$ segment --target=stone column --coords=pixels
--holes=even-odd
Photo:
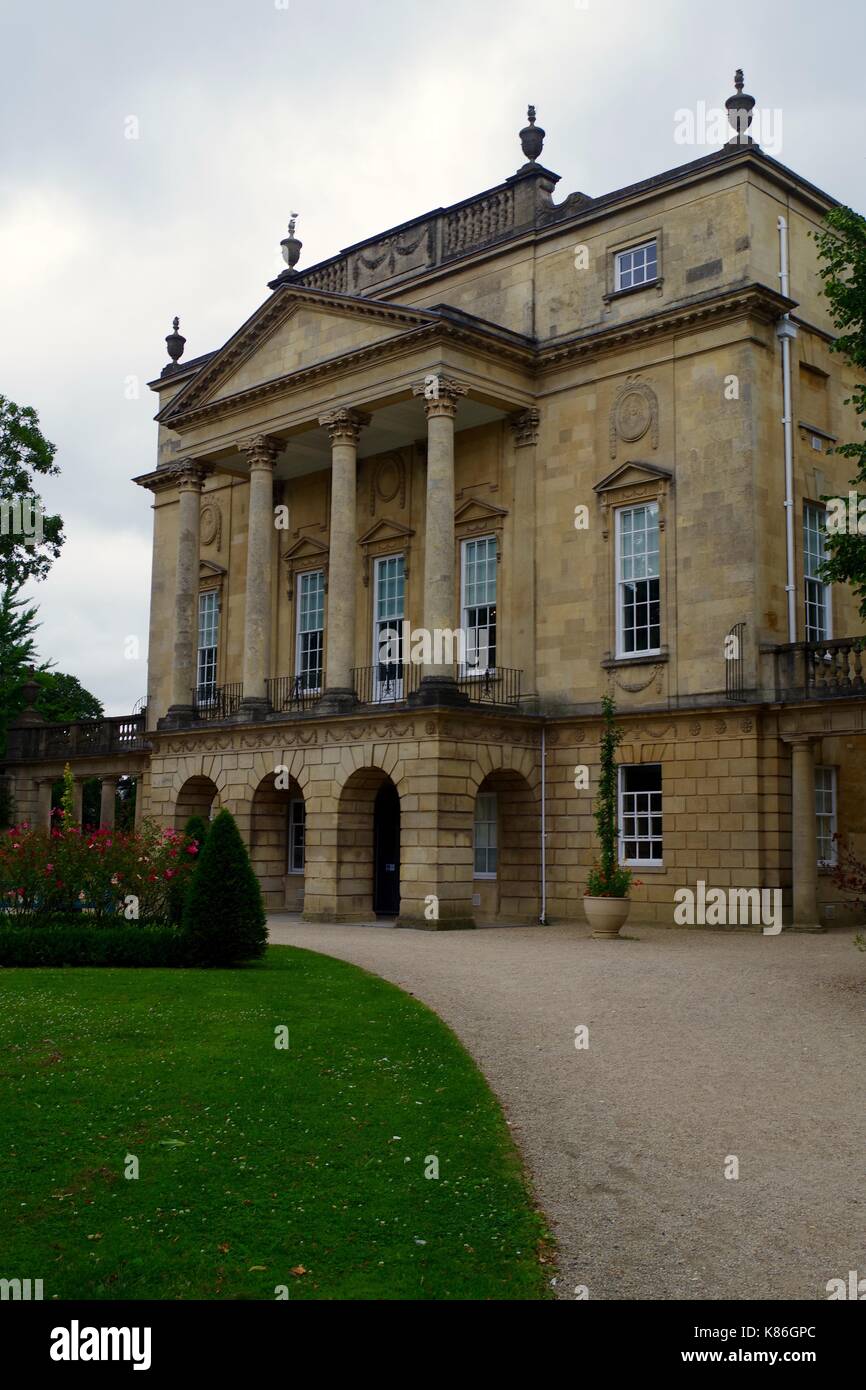
[[[144,778],[143,774],[139,774],[135,779],[135,797],[134,820],[134,828],[137,833],[140,828],[143,817],[144,791]]]
[[[509,421],[513,437],[515,474],[514,489],[512,606],[514,615],[513,634],[513,663],[522,671],[520,704],[522,708],[535,711],[538,704],[536,669],[537,630],[536,625],[536,451],[538,436],[539,412],[536,408],[528,408],[510,416]]]
[[[189,723],[193,713],[192,694],[196,679],[200,545],[200,500],[207,469],[198,464],[189,461],[172,469],[179,496],[176,565],[174,637],[171,685],[171,702],[165,721],[167,725]]]
[[[810,737],[791,738],[792,756],[792,848],[793,928],[813,930],[820,927],[817,903],[817,840],[814,744]]]
[[[444,634],[460,626],[456,621],[454,494],[454,423],[460,396],[466,395],[466,387],[446,376],[431,374],[413,386],[413,395],[423,396],[427,423],[427,469],[424,568],[424,625],[433,648],[432,656],[446,655]],[[411,703],[423,705],[468,703],[468,697],[459,691],[455,677],[454,661],[434,661],[425,666],[419,687],[410,698]]]
[[[332,450],[331,501],[327,593],[325,690],[318,707],[327,712],[351,709],[356,703],[352,672],[354,664],[357,572],[356,465],[359,431],[370,421],[370,416],[353,409],[342,407],[321,415],[319,423],[328,429]]]
[[[45,780],[38,783],[37,798],[37,829],[43,831],[51,829],[51,812],[52,790],[53,784],[51,780]]]
[[[73,790],[73,821],[81,827],[83,820],[83,804],[84,782],[82,778],[76,777],[74,781]]]
[[[242,709],[247,716],[254,718],[266,712],[268,707],[266,680],[270,676],[272,613],[274,519],[273,490],[273,468],[281,446],[280,441],[265,435],[257,435],[243,445],[249,464],[249,506],[247,550]]]
[[[100,826],[111,828],[115,827],[117,785],[118,779],[114,777],[103,777],[101,781]]]

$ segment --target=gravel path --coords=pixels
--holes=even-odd
[[[436,1010],[474,1055],[504,1107],[560,1246],[557,1293],[569,1299],[582,1284],[592,1299],[826,1299],[826,1282],[856,1268],[866,1278],[866,1029],[866,956],[853,949],[851,932],[773,937],[645,927],[631,928],[637,940],[593,941],[584,928],[491,928],[472,932],[430,933],[379,926],[322,926],[274,916],[271,941],[299,945],[353,962],[409,990]],[[575,1048],[575,1028],[589,1026],[589,1048]],[[739,1160],[739,1179],[725,1179],[726,1158]]]

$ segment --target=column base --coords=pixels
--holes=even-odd
[[[476,924],[472,916],[460,916],[448,917],[437,920],[429,920],[422,916],[406,915],[401,914],[397,918],[394,924],[396,928],[406,928],[430,931],[447,931],[476,929]]]
[[[358,698],[353,688],[334,688],[325,690],[315,707],[316,712],[322,714],[337,714],[351,712],[358,707]]]
[[[423,676],[417,689],[408,695],[407,705],[418,707],[442,706],[459,707],[468,706],[470,702],[468,694],[460,689],[455,679],[451,676]]]
[[[269,700],[264,696],[244,696],[238,708],[238,712],[241,718],[252,722],[263,718],[269,713],[271,708]]]
[[[176,728],[194,723],[194,709],[192,704],[184,705],[171,705],[166,714],[157,721],[157,730]]]

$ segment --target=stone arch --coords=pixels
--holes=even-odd
[[[402,845],[399,832],[400,789],[397,780],[381,767],[366,765],[354,769],[343,778],[337,791],[337,839],[336,886],[337,920],[347,921],[372,919],[376,913],[377,896],[383,885],[377,879],[377,852],[381,861],[396,862],[398,879],[402,866],[403,850],[394,858],[387,855],[377,841],[381,833],[384,795],[395,799],[398,822],[398,841]],[[399,885],[397,885],[397,897],[394,915],[399,915]]]
[[[495,833],[492,837],[486,828],[491,816],[484,816],[477,828],[479,842],[495,838],[495,867],[491,877],[479,873],[479,862],[491,863],[490,857],[480,852],[485,847],[480,843],[478,856],[473,855],[473,902],[478,920],[526,923],[537,922],[541,909],[540,798],[527,776],[516,768],[499,766],[489,770],[477,786],[473,812],[473,838],[476,834],[475,808],[489,812],[493,806]],[[478,797],[492,797],[496,801],[480,803]]]
[[[197,773],[182,780],[176,790],[174,816],[174,827],[181,830],[191,815],[200,815],[207,821],[217,808],[219,801],[219,791],[215,781],[202,773]]]
[[[305,799],[299,780],[288,773],[287,764],[282,764],[279,771],[269,771],[253,790],[250,806],[250,854],[252,865],[261,885],[265,905],[268,909],[302,911],[304,896],[304,869],[296,870],[296,855],[289,852],[293,849],[291,838],[293,828],[299,817],[302,828],[305,817]]]

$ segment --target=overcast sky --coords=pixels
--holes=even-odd
[[[301,269],[368,235],[497,183],[523,163],[517,135],[532,101],[547,135],[542,161],[562,176],[557,200],[578,189],[594,196],[698,157],[716,145],[678,143],[678,111],[717,110],[733,90],[733,70],[740,65],[760,110],[782,115],[777,158],[843,201],[866,210],[863,62],[866,16],[864,0],[763,0],[727,5],[697,0],[218,0],[0,0],[0,326],[0,393],[38,409],[44,431],[57,445],[62,474],[45,487],[47,504],[65,517],[68,541],[48,580],[32,588],[41,610],[41,653],[81,679],[116,714],[145,694],[151,522],[150,496],[128,480],[155,465],[155,397],[144,385],[166,362],[164,338],[179,313],[188,358],[221,345],[267,295],[266,282],[282,267],[279,244],[291,210],[300,212]],[[130,635],[142,641],[139,661],[123,656]]]

